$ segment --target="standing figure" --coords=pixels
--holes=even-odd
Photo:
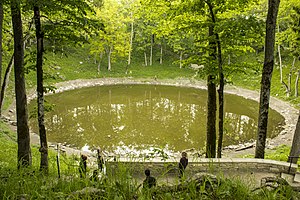
[[[81,178],[85,178],[86,177],[87,167],[87,156],[85,155],[81,155],[81,157],[79,165],[79,170],[80,176]]]
[[[97,149],[97,158],[98,168],[101,173],[104,169],[104,160],[102,155],[101,157],[101,154],[100,149]]]
[[[156,179],[154,177],[150,176],[150,171],[151,170],[147,169],[145,171],[146,178],[143,182],[143,188],[150,188],[154,186],[156,186]]]
[[[182,154],[182,156],[179,163],[179,178],[182,178],[184,174],[184,172],[188,164],[187,152],[186,154],[186,152],[182,152],[181,156]]]

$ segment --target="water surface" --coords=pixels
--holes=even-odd
[[[168,149],[174,151],[180,151],[185,149],[194,148],[201,151],[205,148],[206,134],[206,117],[207,91],[194,88],[188,88],[171,86],[151,85],[114,85],[112,86],[99,86],[73,90],[47,96],[46,99],[49,103],[55,104],[54,110],[45,114],[45,123],[47,128],[48,140],[52,142],[66,143],[76,147],[81,148],[86,145],[93,146],[99,146],[110,151],[121,151],[124,149],[135,151],[152,148]],[[242,143],[256,139],[258,108],[258,103],[235,95],[225,94],[225,107],[224,146]],[[275,137],[281,130],[284,123],[284,118],[278,113],[271,109],[269,118],[268,137]],[[32,130],[38,132],[36,121],[31,121]]]

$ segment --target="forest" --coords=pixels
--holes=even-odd
[[[0,106],[0,115],[7,113],[11,104],[15,103],[16,113],[16,133],[7,134],[7,125],[2,117],[1,126],[5,127],[1,132],[3,138],[13,138],[15,145],[15,154],[9,154],[15,161],[15,173],[25,169],[24,177],[38,161],[41,174],[49,177],[53,171],[53,152],[49,151],[44,117],[51,108],[45,101],[45,94],[55,91],[55,83],[77,79],[89,79],[115,77],[166,79],[186,78],[206,81],[207,87],[206,158],[222,158],[224,126],[224,88],[229,84],[260,91],[257,137],[254,158],[264,159],[266,143],[270,94],[289,102],[299,108],[300,44],[300,2],[296,0],[185,0],[59,0],[0,0],[0,81],[1,85]],[[36,118],[38,122],[40,147],[32,147],[30,143],[30,128],[28,122],[30,115],[27,106],[27,96],[29,90],[34,90],[37,96]],[[289,162],[297,163],[300,152],[300,121],[298,119],[292,145],[289,149]],[[2,198],[18,198],[1,186]],[[119,199],[134,199],[134,188],[127,188],[129,197],[123,197]],[[80,188],[84,183],[72,183],[74,188]],[[4,165],[0,167],[3,172],[11,168]],[[116,183],[115,187],[133,187],[131,184],[124,186]],[[247,193],[247,199],[255,198]],[[14,176],[4,173],[4,177]],[[56,189],[61,188],[57,182]],[[104,187],[111,187],[108,183]]]

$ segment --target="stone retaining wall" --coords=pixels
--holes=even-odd
[[[233,173],[237,172],[248,173],[271,173],[279,176],[283,173],[295,174],[297,170],[298,165],[285,162],[263,159],[241,158],[235,158],[229,159],[225,158],[219,159],[214,159],[198,158],[200,159],[190,161],[186,170],[186,173],[194,174],[199,172],[220,173],[226,174],[227,173]],[[165,161],[155,160],[128,160],[122,159],[117,162],[107,162],[107,167],[113,169],[121,166],[125,166],[135,171],[143,172],[147,168],[151,169],[152,172],[156,174],[177,173],[178,166],[178,162],[169,160]]]

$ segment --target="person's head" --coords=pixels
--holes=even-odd
[[[187,157],[187,153],[186,152],[182,152],[181,156],[182,154],[182,157]]]
[[[150,176],[150,170],[148,169],[145,170],[145,175],[148,176]]]
[[[81,157],[81,158],[83,161],[87,160],[87,156],[82,154]]]

